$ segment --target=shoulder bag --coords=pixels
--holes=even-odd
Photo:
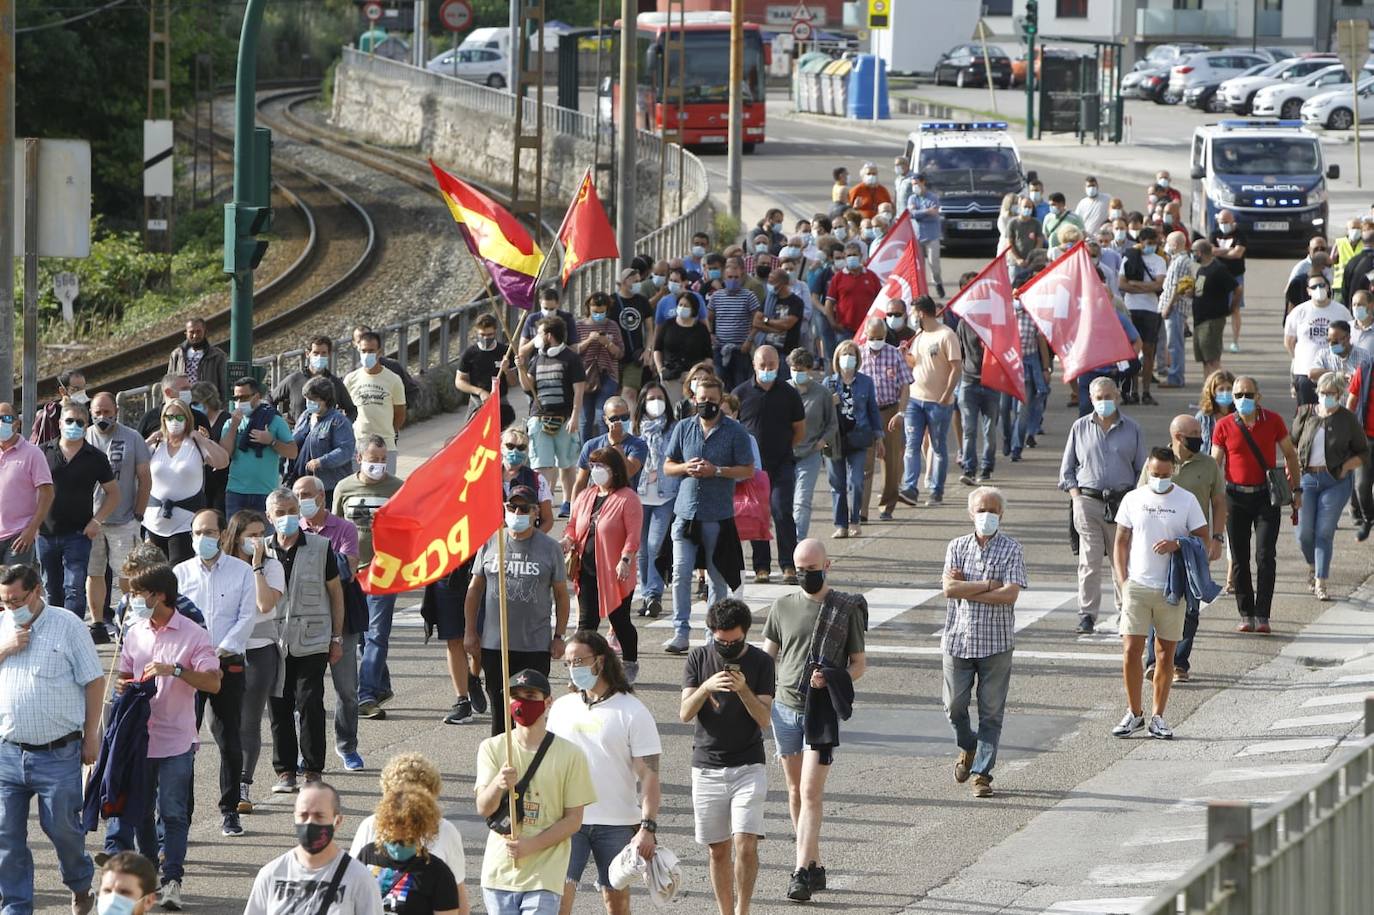
[[[1276,467],[1270,467],[1244,421],[1237,415],[1236,423],[1261,467],[1264,468],[1271,506],[1280,507],[1291,504],[1293,500],[1291,489],[1285,471]]]
[[[528,769],[516,785],[514,790],[517,815],[523,820],[524,814],[523,798],[527,790],[555,736],[552,732],[547,731]],[[488,828],[501,835],[512,835],[512,824],[510,808],[510,794],[503,792],[496,810],[485,819]]]
[[[333,875],[317,910],[317,915],[327,915],[329,909],[335,900],[343,878],[351,859],[350,854],[346,851],[342,853]]]

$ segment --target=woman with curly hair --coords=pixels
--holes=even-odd
[[[429,843],[439,832],[443,818],[435,795],[421,784],[402,782],[385,791],[370,821],[376,838],[359,849],[359,839],[355,838],[353,845],[358,861],[368,867],[379,886],[385,911],[402,915],[468,915],[469,909],[460,891],[460,884],[446,862],[429,850]]]

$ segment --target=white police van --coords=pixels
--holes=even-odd
[[[1192,192],[1188,222],[1196,233],[1207,235],[1215,230],[1217,216],[1222,209],[1231,211],[1254,247],[1304,247],[1311,236],[1329,234],[1327,180],[1339,178],[1339,165],[1326,166],[1319,138],[1295,120],[1255,119],[1227,119],[1215,124],[1195,127],[1191,155]]]
[[[940,196],[944,243],[967,241],[991,241],[995,244],[999,234],[997,224],[1003,198],[1008,193],[1022,194],[1027,183],[1036,179],[1036,172],[1024,173],[1018,149],[1007,129],[1007,123],[1000,121],[971,122],[924,121],[908,137],[905,154],[914,172],[925,174],[928,188]]]

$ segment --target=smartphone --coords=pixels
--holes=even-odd
[[[728,662],[723,664],[723,670],[727,672],[741,672],[741,665],[737,663]]]

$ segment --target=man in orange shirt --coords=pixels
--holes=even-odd
[[[861,169],[861,182],[850,190],[849,197],[850,207],[870,219],[876,215],[880,204],[893,202],[891,196],[886,188],[879,184],[877,166],[872,162],[866,162]]]

